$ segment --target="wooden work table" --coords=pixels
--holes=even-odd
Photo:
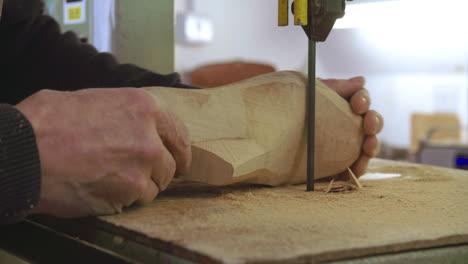
[[[304,185],[274,188],[258,186],[217,187],[199,186],[177,183],[147,206],[128,209],[122,214],[89,219],[69,221],[58,220],[49,225],[60,231],[69,230],[69,234],[99,244],[100,237],[94,231],[98,230],[109,235],[114,244],[110,249],[118,252],[125,247],[134,247],[133,253],[123,250],[127,257],[139,259],[135,252],[138,247],[152,249],[184,261],[208,263],[265,263],[276,262],[313,263],[339,261],[385,254],[392,254],[417,250],[463,245],[462,259],[468,255],[468,171],[456,170],[375,159],[370,166],[369,173],[398,174],[402,176],[383,180],[361,180],[364,188],[344,193],[306,192]],[[328,182],[318,184],[318,189],[325,189]]]

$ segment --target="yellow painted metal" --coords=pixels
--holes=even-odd
[[[294,17],[295,25],[297,25],[306,26],[308,23],[308,0],[295,0],[294,3]]]
[[[288,16],[288,9],[289,1],[287,0],[278,0],[278,26],[287,26],[288,24],[289,17]]]

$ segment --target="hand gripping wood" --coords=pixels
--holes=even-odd
[[[307,77],[297,72],[286,71],[267,74],[232,84],[216,88],[195,90],[160,87],[143,88],[159,102],[166,105],[178,115],[187,126],[191,137],[193,159],[190,173],[183,178],[187,180],[217,185],[224,185],[242,182],[275,186],[278,185],[304,183],[306,179],[305,93],[307,85]],[[315,174],[317,179],[333,175],[345,170],[359,157],[364,136],[362,128],[362,118],[352,113],[349,103],[321,82],[317,80],[316,89],[316,168]]]

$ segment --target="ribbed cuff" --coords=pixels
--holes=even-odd
[[[0,104],[0,224],[9,224],[19,221],[28,215],[29,211],[37,204],[39,200],[41,179],[41,174],[39,154],[35,138],[34,131],[30,123],[24,115],[12,105]]]

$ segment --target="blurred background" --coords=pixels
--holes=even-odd
[[[468,8],[468,1],[454,0],[355,0],[348,3],[345,17],[338,22],[327,41],[317,46],[317,76],[324,78],[348,78],[359,75],[366,77],[366,87],[372,96],[372,106],[385,117],[385,127],[380,136],[382,144],[381,158],[415,161],[450,167],[466,168],[468,155],[467,144],[468,108],[468,18],[464,13]],[[64,30],[72,30],[78,33],[83,40],[93,44],[101,51],[114,53],[122,63],[130,62],[161,73],[179,72],[186,83],[207,87],[219,85],[221,81],[232,81],[271,71],[288,70],[307,72],[307,39],[302,29],[295,26],[277,27],[277,1],[269,0],[139,0],[137,5],[135,1],[115,0],[47,0],[47,11],[59,20]]]

